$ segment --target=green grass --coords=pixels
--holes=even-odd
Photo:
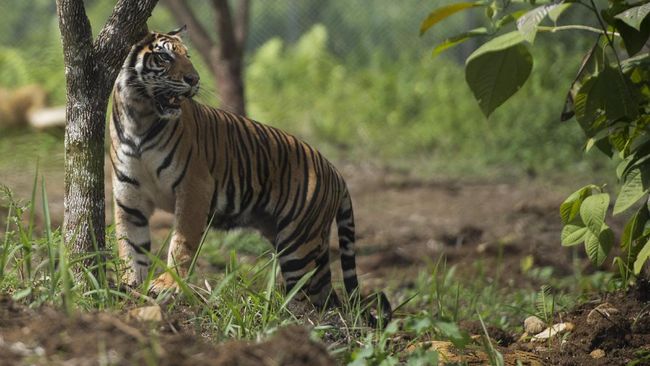
[[[30,201],[19,202],[7,188],[2,189],[1,206],[7,208],[7,219],[0,237],[0,293],[9,295],[16,301],[34,308],[47,305],[63,309],[68,313],[101,310],[120,311],[158,301],[165,301],[167,313],[188,312],[193,315],[186,321],[200,334],[206,335],[213,343],[231,340],[258,340],[289,324],[314,323],[313,337],[327,340],[330,352],[342,362],[355,365],[372,364],[392,365],[402,361],[411,364],[432,364],[437,354],[424,346],[429,340],[450,340],[460,349],[483,349],[497,365],[501,357],[495,344],[486,337],[478,344],[470,340],[469,335],[458,326],[463,321],[479,321],[487,334],[487,326],[495,326],[510,332],[521,332],[521,324],[526,316],[534,313],[550,323],[559,311],[568,309],[581,301],[584,295],[617,287],[610,274],[597,273],[587,276],[577,272],[565,278],[555,276],[551,267],[527,268],[523,275],[533,283],[543,283],[543,287],[517,286],[502,280],[504,265],[493,266],[478,259],[469,267],[448,266],[442,257],[422,270],[409,287],[395,280],[387,282],[385,288],[395,307],[394,320],[381,331],[366,327],[360,308],[343,307],[339,316],[336,310],[324,312],[305,312],[296,310],[291,301],[296,292],[283,294],[279,280],[278,258],[266,248],[260,236],[246,232],[236,232],[206,235],[201,256],[211,265],[201,267],[187,279],[176,278],[182,293],[170,299],[164,294],[155,300],[134,292],[119,291],[114,284],[120,273],[121,266],[113,250],[115,244],[111,226],[108,231],[107,262],[98,267],[83,269],[81,277],[76,278],[73,269],[78,268],[80,259],[70,261],[59,230],[50,228],[45,184],[41,182],[35,182]],[[34,220],[38,200],[42,203],[43,228],[37,228]],[[154,272],[168,271],[161,260],[154,257]],[[238,253],[256,259],[241,262]]]

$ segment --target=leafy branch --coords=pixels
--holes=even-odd
[[[574,79],[570,82],[561,121],[574,118],[586,134],[586,151],[595,147],[610,157],[616,156],[622,160],[616,170],[621,186],[612,213],[616,215],[637,207],[637,211],[627,223],[624,234],[619,242],[623,255],[613,260],[626,284],[634,275],[639,275],[650,257],[650,215],[649,211],[650,169],[650,54],[642,51],[650,37],[650,0],[634,3],[627,0],[609,2],[607,8],[599,9],[593,0],[586,2],[565,0],[558,3],[530,4],[520,0],[501,3],[497,0],[489,1],[456,3],[436,9],[423,21],[420,29],[422,34],[451,15],[474,8],[484,8],[490,25],[485,28],[476,28],[445,40],[434,49],[434,56],[471,38],[490,37],[467,58],[465,73],[467,82],[486,118],[515,94],[528,79],[533,65],[533,57],[529,49],[534,43],[537,33],[552,33],[569,30],[579,30],[598,34],[595,44],[585,55]],[[613,247],[615,236],[606,221],[611,195],[602,187],[588,185],[573,193],[559,208],[564,226],[561,236],[563,246],[583,244],[590,259],[597,265],[603,264]],[[584,9],[600,28],[582,24],[557,25],[560,15],[569,8]],[[629,58],[621,60],[622,54],[627,54]],[[518,9],[509,9],[514,4]]]

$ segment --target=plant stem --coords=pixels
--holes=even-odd
[[[594,13],[599,23],[608,42],[609,47],[611,48],[614,55],[620,72],[623,73],[620,61],[615,47],[612,38],[610,38],[608,31],[607,33],[607,28],[599,12],[594,0],[590,0],[591,6]],[[612,31],[612,36],[614,33]]]
[[[603,34],[607,35],[607,33],[600,29],[588,26],[580,25],[566,25],[564,26],[538,26],[537,28],[538,32],[548,32],[553,33],[558,31],[575,30],[582,30],[591,32],[599,34]],[[618,33],[612,32],[611,35],[616,36],[620,36]]]

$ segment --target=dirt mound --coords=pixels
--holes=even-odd
[[[564,365],[650,365],[650,304],[645,298],[650,290],[650,286],[646,283],[641,283],[637,287],[626,292],[620,292],[608,294],[598,301],[587,303],[562,316],[560,321],[570,323],[575,326],[572,332],[562,336],[555,337],[550,342],[536,343],[516,343],[512,347],[526,350],[536,353],[543,359],[545,364]]]
[[[330,365],[336,364],[322,345],[310,340],[308,330],[298,326],[283,328],[266,341],[257,344],[239,341],[233,341],[215,346],[198,336],[184,332],[174,333],[165,325],[158,323],[148,324],[129,320],[121,314],[101,313],[86,313],[69,316],[50,308],[42,308],[37,311],[18,306],[7,298],[0,298],[0,352],[3,356],[2,365],[77,365],[100,364],[128,365],[135,364],[180,365]]]
[[[597,301],[584,304],[565,314],[560,314],[552,328],[558,330],[549,332],[548,328],[536,334],[525,334],[516,341],[513,335],[494,327],[486,327],[493,346],[503,357],[506,365],[556,365],[571,366],[594,365],[622,365],[633,366],[650,365],[650,303],[646,298],[650,292],[650,283],[642,282],[631,290],[607,294]],[[462,321],[459,326],[471,336],[472,342],[463,350],[456,349],[451,342],[445,341],[431,340],[410,346],[407,352],[419,346],[437,350],[443,363],[489,364],[490,355],[486,352],[483,334],[485,333],[480,323],[471,321]]]

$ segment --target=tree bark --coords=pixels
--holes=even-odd
[[[249,0],[239,0],[233,15],[227,0],[211,0],[215,16],[215,25],[218,41],[213,41],[204,27],[199,21],[185,0],[165,0],[165,4],[175,16],[180,25],[185,24],[189,27],[189,37],[203,59],[211,68],[216,82],[218,94],[222,108],[242,115],[246,115],[245,102],[245,90],[243,78],[244,69],[243,64],[243,58],[248,29],[250,6]]]
[[[118,0],[112,14],[94,42],[89,21],[82,0],[56,0],[64,56],[66,84],[65,173],[64,213],[64,240],[73,259],[83,257],[82,264],[87,268],[95,268],[97,256],[87,256],[97,250],[103,252],[105,248],[104,156],[104,136],[107,104],[114,82],[131,46],[143,37],[146,31],[146,22],[158,0]],[[81,268],[76,268],[77,273],[81,273]]]

